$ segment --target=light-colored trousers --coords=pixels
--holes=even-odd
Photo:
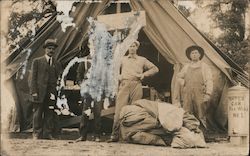
[[[112,134],[114,136],[118,137],[119,135],[119,118],[122,107],[128,105],[132,104],[133,102],[137,100],[142,99],[143,95],[143,91],[141,82],[140,81],[130,80],[122,80],[121,85],[120,83],[119,89],[116,100],[115,112],[113,125]]]

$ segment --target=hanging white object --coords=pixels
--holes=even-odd
[[[86,59],[82,58],[75,57],[71,60],[70,61],[67,65],[62,74],[62,77],[60,79],[60,83],[58,95],[60,95],[60,92],[63,87],[65,87],[65,79],[64,79],[67,75],[68,74],[70,69],[75,63],[79,63],[84,61]]]
[[[89,43],[90,53],[93,54],[92,59],[91,66],[87,74],[87,80],[82,83],[81,86],[81,94],[84,98],[85,97],[90,95],[93,100],[98,102],[99,100],[100,102],[103,97],[114,97],[114,95],[112,95],[113,91],[113,63],[113,49],[114,41],[112,38],[111,34],[107,32],[105,25],[96,21],[92,18],[88,18],[89,24],[90,22],[89,39]]]
[[[105,24],[108,30],[117,30],[122,29],[129,30],[129,34],[124,38],[123,42],[117,42],[114,48],[114,80],[113,95],[117,94],[118,89],[119,79],[119,74],[121,62],[122,58],[128,50],[130,45],[138,39],[138,34],[140,30],[143,26],[146,26],[146,18],[145,11],[139,11],[135,12],[132,12],[120,13],[104,15],[97,16],[97,20],[102,23]],[[115,33],[113,37],[114,39],[115,37],[117,41],[119,41],[120,37],[119,33]]]

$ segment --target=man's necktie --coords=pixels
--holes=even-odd
[[[52,64],[52,57],[50,57],[48,62],[50,67]]]

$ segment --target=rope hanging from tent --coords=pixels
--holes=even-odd
[[[242,84],[246,87],[249,88],[249,84],[248,75],[244,73],[242,73],[237,70],[233,68],[230,69],[236,74],[236,76],[232,78],[234,78],[233,82],[235,86],[236,85],[240,82]]]

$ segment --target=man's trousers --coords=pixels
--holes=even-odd
[[[103,101],[98,102],[94,102],[94,105],[92,109],[91,106],[92,99],[93,98],[89,97],[87,98],[86,98],[84,103],[83,104],[82,115],[80,125],[80,133],[81,137],[85,138],[85,139],[87,138],[87,134],[89,125],[89,116],[84,112],[90,108],[94,115],[94,129],[95,137],[100,137],[101,131],[101,111],[103,107]]]
[[[55,136],[60,130],[59,126],[58,125],[58,117],[54,111],[53,106],[54,108],[55,101],[50,100],[50,94],[47,94],[43,103],[33,103],[33,135],[34,135],[39,138],[47,138],[51,135]]]
[[[143,96],[143,92],[142,85],[140,81],[128,80],[123,80],[120,85],[116,100],[115,111],[113,126],[112,132],[112,136],[117,137],[119,136],[119,119],[121,110],[123,106],[129,105],[133,103],[133,102],[137,100],[142,99]]]

